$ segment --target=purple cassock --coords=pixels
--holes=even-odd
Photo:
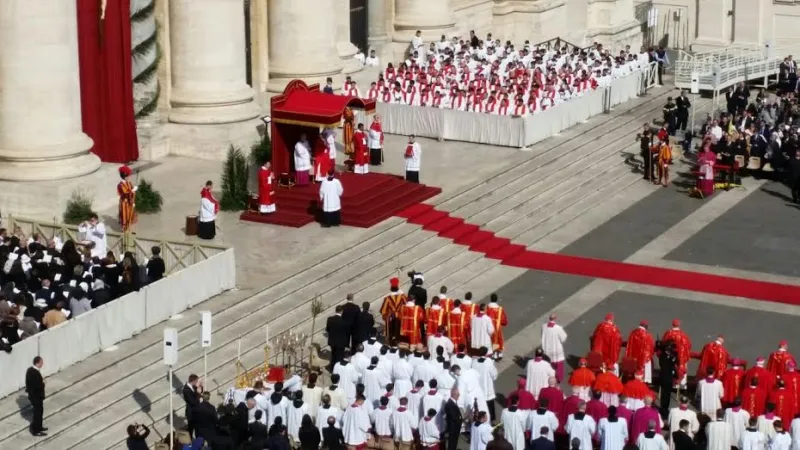
[[[586,413],[594,419],[596,424],[599,424],[600,419],[608,417],[608,406],[600,400],[593,399],[588,402],[586,409]]]
[[[649,407],[645,406],[645,407],[640,408],[634,412],[630,428],[630,433],[629,442],[636,442],[640,434],[646,432],[648,429],[648,423],[652,420],[657,424],[657,431],[661,429],[658,426],[661,420],[658,409],[651,406]]]
[[[628,427],[628,432],[630,436],[631,430],[633,412],[624,405],[618,405],[617,408],[617,417],[620,418],[625,419]]]
[[[572,395],[564,401],[563,415],[559,417],[560,423],[559,431],[563,431],[569,417],[571,415],[577,412],[580,402],[582,401],[581,398],[576,395]]]
[[[561,420],[564,407],[564,396],[562,391],[556,387],[546,387],[540,390],[539,401],[546,398],[548,402],[548,410],[554,413],[559,420]]]

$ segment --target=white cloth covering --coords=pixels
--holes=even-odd
[[[601,450],[622,450],[628,439],[628,426],[627,421],[623,418],[619,418],[614,422],[610,422],[607,418],[603,418],[599,421],[598,432]]]
[[[520,410],[512,411],[509,409],[504,409],[501,414],[500,420],[503,425],[505,439],[510,443],[511,443],[514,449],[525,449],[525,431],[528,414],[528,411]]]
[[[535,358],[528,361],[526,367],[526,390],[530,392],[538,400],[539,393],[543,388],[548,386],[548,382],[549,378],[555,376],[555,371],[552,367],[551,364],[543,359],[539,360]]]
[[[581,444],[579,450],[592,450],[592,442],[591,440],[596,431],[596,424],[594,420],[591,416],[584,414],[582,419],[577,419],[574,414],[570,414],[566,423],[565,430],[569,435],[570,442],[576,438],[580,440]]]
[[[549,358],[552,363],[556,363],[565,360],[565,354],[563,346],[567,339],[567,335],[562,326],[554,323],[550,327],[547,323],[542,326],[541,341],[541,345],[545,355]]]
[[[369,414],[364,407],[354,404],[346,409],[343,415],[342,422],[342,429],[344,440],[347,445],[357,446],[366,443],[368,438],[368,432],[371,426]]]
[[[322,208],[324,212],[333,212],[341,210],[341,197],[343,194],[343,188],[341,183],[338,179],[334,178],[332,179],[326,179],[322,181],[319,192],[320,200],[322,203]]]

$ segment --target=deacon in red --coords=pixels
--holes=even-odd
[[[431,302],[431,305],[426,308],[426,329],[430,334],[434,334],[442,325],[446,323],[446,315],[444,309],[439,304],[439,297],[434,297]],[[436,348],[432,349],[428,349],[430,352],[435,354]]]
[[[800,374],[796,370],[796,365],[790,361],[787,365],[787,372],[783,373],[782,379],[787,389],[793,393],[795,400],[795,404],[800,411]]]
[[[782,379],[777,384],[777,388],[771,393],[767,401],[775,405],[775,414],[779,416],[783,422],[791,424],[797,411],[797,405],[795,404],[794,393],[787,389]]]
[[[662,341],[675,344],[678,363],[677,372],[677,382],[684,389],[687,381],[687,365],[691,355],[691,341],[688,336],[680,328],[680,320],[675,318],[672,322],[672,328],[663,335]]]
[[[738,358],[734,358],[732,362],[733,367],[726,370],[720,379],[723,384],[723,406],[726,407],[733,404],[734,400],[741,395],[745,372],[743,368],[744,362]]]
[[[365,132],[363,123],[359,123],[353,137],[353,143],[354,153],[353,157],[354,161],[354,172],[357,174],[365,174],[369,173],[369,149],[367,143],[367,136]]]
[[[618,328],[614,323],[614,315],[609,313],[605,316],[605,320],[596,327],[591,338],[591,351],[598,353],[603,356],[603,362],[609,370],[614,370],[618,360],[622,342],[621,334]]]
[[[646,383],[652,383],[652,361],[655,349],[655,342],[653,337],[648,330],[649,325],[646,320],[642,320],[639,326],[630,333],[627,340],[625,357],[636,361],[636,371],[643,373],[643,381]]]
[[[420,325],[424,319],[424,313],[421,307],[415,304],[412,300],[408,300],[401,310],[401,336],[408,342],[410,347],[414,347],[421,343],[421,329]]]
[[[698,356],[700,360],[696,377],[699,380],[708,375],[708,368],[714,368],[714,377],[721,378],[727,369],[730,357],[724,346],[724,337],[720,335],[714,341],[709,343],[704,346],[701,352]]]
[[[451,340],[456,348],[460,348],[461,345],[467,346],[467,337],[469,333],[469,327],[470,319],[460,308],[461,304],[459,300],[454,301],[454,307],[448,315],[448,336]]]
[[[490,302],[485,313],[491,318],[495,331],[492,337],[493,350],[496,358],[502,358],[503,354],[504,346],[503,328],[508,325],[508,320],[504,308],[498,304],[498,296],[494,292],[490,297]]]
[[[764,395],[768,395],[772,391],[776,381],[775,376],[765,368],[765,359],[762,357],[757,358],[755,366],[747,370],[745,374],[744,383],[745,386],[749,386],[752,379],[757,378],[759,387],[763,391]]]
[[[779,348],[774,352],[770,354],[767,364],[766,369],[772,373],[776,378],[780,378],[785,372],[787,367],[787,363],[791,362],[796,365],[796,360],[788,351],[788,343],[786,340],[782,340],[779,344]]]
[[[751,417],[757,417],[764,413],[766,403],[767,395],[766,391],[758,384],[760,383],[758,378],[752,378],[742,391],[741,398],[741,407],[747,411]]]

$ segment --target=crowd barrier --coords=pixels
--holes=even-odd
[[[608,87],[600,88],[556,106],[533,116],[519,117],[503,116],[397,104],[377,103],[377,110],[381,117],[383,131],[390,134],[411,135],[442,140],[449,140],[521,148],[530,146],[592,117],[603,113],[644,93],[654,82],[655,65],[651,64],[648,68],[620,78],[614,79]]]
[[[0,398],[24,388],[26,371],[35,356],[44,358],[43,376],[49,376],[115,344],[126,339],[210,298],[235,287],[235,269],[234,250],[230,248],[175,272],[154,283],[68,321],[51,329],[43,331],[14,345],[11,353],[0,353]]]

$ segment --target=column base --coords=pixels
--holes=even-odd
[[[210,89],[206,92],[195,89],[187,89],[173,88],[170,98],[172,107],[169,113],[169,121],[174,123],[203,125],[208,124],[222,124],[242,122],[258,117],[261,113],[259,106],[254,100],[254,90],[249,86],[243,84],[232,91],[228,89],[216,91]]]
[[[69,150],[65,156],[46,156],[53,153],[51,148],[37,147],[28,148],[25,154],[31,155],[30,159],[0,156],[0,180],[14,182],[53,181],[81,177],[96,171],[102,165],[99,157],[90,151],[93,146],[93,141],[86,134],[78,133],[70,140],[57,143],[59,150]],[[7,152],[7,154],[13,155],[17,152]]]
[[[357,72],[362,69],[360,62],[353,57],[358,53],[358,48],[350,42],[341,42],[337,44],[337,51],[339,58],[342,62],[344,74],[349,74]]]
[[[92,206],[95,211],[102,211],[113,207],[118,199],[116,188],[119,178],[118,170],[119,164],[100,164],[98,158],[98,167],[92,173],[69,179],[49,181],[0,181],[0,202],[3,206],[3,213],[39,220],[62,222],[62,216],[68,201],[74,192],[79,191],[94,199]],[[105,222],[116,223],[116,218],[102,218]]]

